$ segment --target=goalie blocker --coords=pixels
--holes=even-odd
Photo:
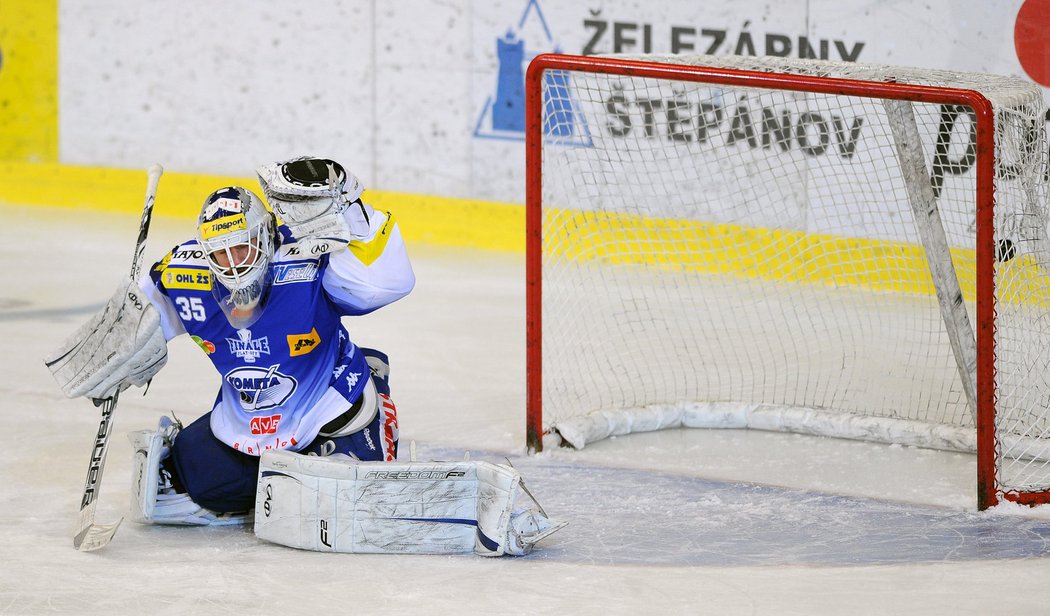
[[[527,554],[537,542],[566,525],[551,521],[524,487],[520,475],[511,467],[483,462],[438,462],[424,463],[358,462],[343,458],[306,456],[286,451],[268,451],[261,458],[255,513],[255,534],[263,540],[301,549],[349,553],[399,553],[434,554],[475,553],[488,556]]]

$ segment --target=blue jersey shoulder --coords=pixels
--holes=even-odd
[[[194,238],[176,246],[161,260],[151,268],[151,276],[155,284],[164,292],[173,289],[204,291],[210,290],[210,276],[204,250]]]
[[[209,291],[211,282],[207,261],[202,247],[194,238],[175,247],[160,261],[155,264],[151,270],[151,276],[155,284],[165,293],[169,290],[196,291]],[[292,240],[281,244],[275,253],[272,266],[272,284],[279,285],[301,282],[312,282],[321,276],[328,263],[327,254],[311,254]]]

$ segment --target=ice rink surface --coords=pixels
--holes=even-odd
[[[328,611],[394,614],[1050,614],[1050,513],[1006,507],[976,513],[974,456],[818,438],[754,432],[679,430],[610,439],[577,451],[553,451],[530,457],[524,452],[524,266],[522,257],[410,245],[418,283],[413,295],[370,316],[346,320],[353,339],[390,354],[393,396],[399,410],[402,460],[415,440],[418,459],[511,459],[550,515],[570,523],[524,558],[485,559],[477,556],[374,556],[303,552],[262,542],[245,528],[164,528],[125,523],[108,548],[85,554],[72,549],[71,532],[100,413],[88,401],[62,398],[41,359],[105,302],[129,265],[138,225],[137,216],[6,207],[2,211],[0,334],[4,340],[0,464],[0,554],[0,614],[275,614]],[[171,342],[169,362],[143,397],[137,388],[120,397],[98,510],[98,522],[116,521],[128,509],[131,451],[126,432],[153,427],[161,414],[173,412],[186,422],[206,412],[214,398],[219,375],[186,337]],[[164,218],[162,196],[146,252],[150,263],[192,233],[193,221]]]

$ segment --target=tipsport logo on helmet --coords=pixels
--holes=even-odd
[[[199,228],[201,239],[207,240],[226,233],[248,229],[248,224],[245,214],[246,210],[245,205],[242,201],[243,192],[235,187],[229,187],[213,192],[206,200],[199,219]]]
[[[279,406],[289,399],[297,389],[298,383],[294,377],[278,372],[279,364],[274,364],[267,368],[257,367],[243,367],[235,369],[225,375],[224,380],[238,392],[241,406],[246,412],[254,412],[266,410]]]
[[[247,228],[247,223],[243,214],[235,214],[237,215],[220,218],[209,222],[201,223],[200,232],[202,239],[210,239],[228,232],[246,230]]]

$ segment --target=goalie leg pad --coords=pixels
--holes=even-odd
[[[161,460],[169,454],[169,446],[166,442],[165,435],[160,430],[143,430],[128,434],[133,450],[131,500],[131,520],[141,523],[152,523],[161,481]]]
[[[145,524],[180,525],[214,525],[245,524],[249,519],[247,514],[234,515],[217,513],[201,507],[188,494],[176,492],[166,470],[162,469],[162,463],[170,454],[172,441],[180,429],[180,425],[171,421],[168,417],[162,417],[157,430],[146,430],[130,433],[129,438],[134,450],[132,468],[131,516],[134,521]]]
[[[284,451],[264,452],[261,459],[259,486],[256,503],[255,532],[261,539],[300,549],[352,553],[393,553],[446,554],[470,552],[474,547],[476,479],[471,463],[445,464],[363,462],[356,463],[343,459],[307,456]]]
[[[477,468],[479,483],[477,510],[478,530],[474,552],[484,556],[497,556],[504,555],[521,556],[530,553],[536,543],[567,525],[567,522],[557,522],[550,520],[525,488],[522,477],[512,467],[479,462]]]
[[[538,540],[564,525],[553,524],[537,510],[533,515],[547,522],[542,535],[527,525],[514,526],[525,510],[514,509],[520,486],[520,476],[513,469],[484,462],[379,463],[307,456],[285,451],[269,451],[262,455],[255,511],[255,534],[263,540],[301,549],[351,553],[453,554],[475,552],[486,555],[525,554]]]

